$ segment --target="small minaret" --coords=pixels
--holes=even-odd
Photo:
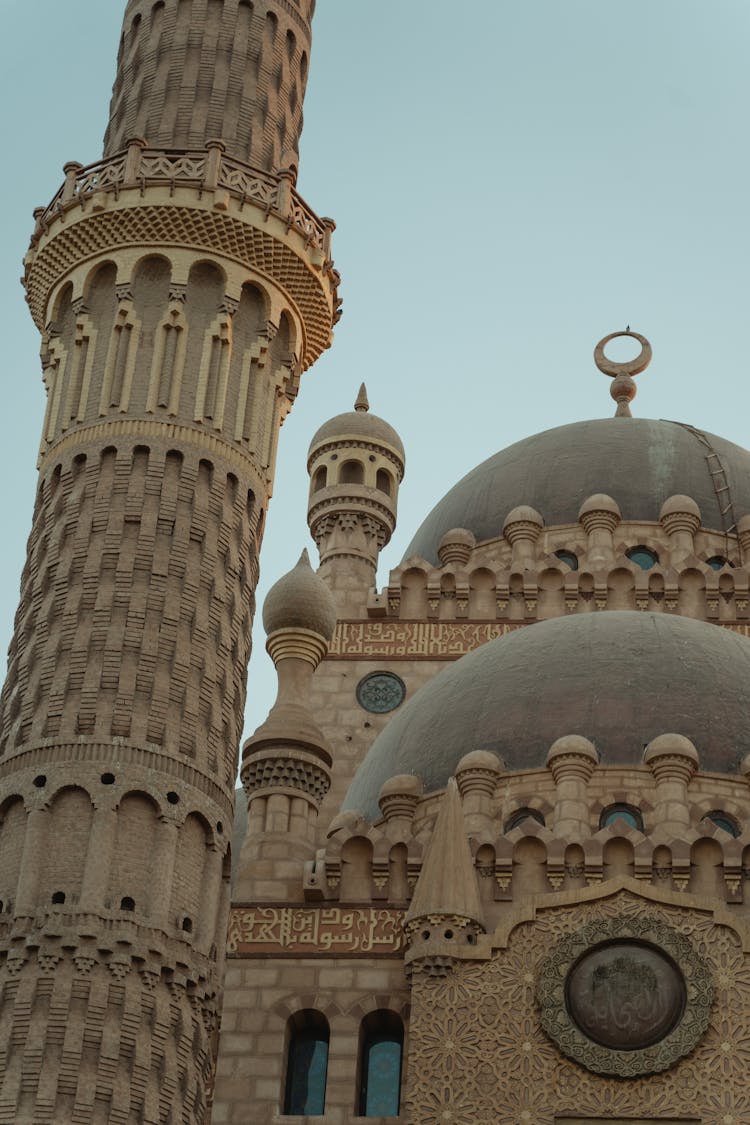
[[[368,591],[374,586],[379,554],[389,541],[396,525],[398,490],[405,472],[405,455],[400,437],[389,423],[370,413],[366,389],[363,383],[352,411],[335,417],[324,424],[314,436],[309,449],[308,464],[311,486],[308,508],[308,524],[320,554],[320,575],[328,584],[334,595],[340,616],[353,617],[362,615]]]
[[[327,586],[312,570],[305,550],[296,567],[271,588],[263,606],[263,622],[267,635],[267,649],[275,664],[278,677],[277,699],[265,722],[244,745],[241,778],[248,797],[248,827],[240,858],[235,895],[235,900],[292,900],[300,895],[303,862],[314,857],[314,833],[319,807],[330,786],[331,755],[324,736],[315,723],[310,710],[310,686],[313,673],[327,652],[336,620],[335,604]]]
[[[478,884],[469,842],[465,830],[463,810],[457,782],[451,777],[447,786],[411,904],[403,922],[410,947],[405,960],[413,971],[421,966],[431,975],[440,975],[467,949],[476,945],[479,935],[486,931]]]

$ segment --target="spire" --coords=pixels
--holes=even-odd
[[[452,777],[448,783],[411,904],[405,919],[406,932],[411,936],[424,919],[435,920],[436,915],[448,918],[454,923],[475,933],[477,928],[484,932],[485,927],[476,875],[470,847],[465,831],[462,805],[456,780]],[[435,934],[438,939],[445,935]]]
[[[362,382],[357,398],[354,405],[354,411],[361,413],[367,413],[370,408],[365,382]]]

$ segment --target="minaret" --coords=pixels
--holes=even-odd
[[[370,589],[374,586],[380,550],[389,542],[396,525],[398,491],[405,472],[405,453],[400,437],[390,424],[370,412],[366,388],[362,383],[353,411],[336,416],[322,425],[313,437],[308,454],[308,470],[311,480],[308,508],[308,525],[318,547],[320,558],[320,575],[328,584],[335,598],[340,617],[361,616]]]
[[[339,305],[330,251],[331,221],[318,219],[294,190],[314,0],[131,0],[127,7],[104,160],[88,168],[67,164],[65,183],[48,207],[39,210],[24,275],[30,309],[40,331],[48,402],[39,457],[39,485],[0,715],[0,1122],[27,1125],[98,1122],[197,1123],[208,1121],[226,920],[233,799],[262,527],[273,480],[278,430],[296,395],[300,375],[329,344]]]
[[[330,787],[333,755],[311,712],[310,689],[313,674],[327,652],[336,622],[335,604],[327,585],[312,571],[306,550],[295,568],[272,587],[263,605],[263,623],[267,633],[267,649],[275,664],[278,677],[278,695],[270,714],[243,747],[241,776],[248,797],[248,829],[236,869],[235,901],[291,901],[301,892],[303,863],[314,858],[315,828],[320,805]]]

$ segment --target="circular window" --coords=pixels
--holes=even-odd
[[[620,1051],[641,1050],[660,1042],[675,1028],[683,1013],[686,1000],[686,986],[682,974],[671,958],[655,946],[631,941],[613,941],[588,950],[568,972],[565,985],[565,1003],[573,1022],[586,1037],[603,1047]]]
[[[639,546],[629,549],[626,553],[627,557],[635,564],[644,570],[648,570],[655,566],[659,561],[657,554],[644,546]]]
[[[643,832],[643,821],[639,810],[630,805],[619,803],[610,806],[603,811],[600,818],[599,825],[600,829],[607,827],[615,823],[618,819],[624,820],[627,825]]]
[[[359,683],[356,690],[357,702],[368,712],[376,714],[384,714],[392,711],[399,707],[405,698],[406,692],[405,683],[396,675],[389,672],[375,672],[364,677]]]
[[[504,831],[507,833],[518,827],[527,820],[532,819],[544,827],[545,823],[543,815],[535,809],[526,807],[517,810],[511,815],[506,823]]]
[[[563,549],[554,552],[556,558],[565,563],[572,571],[577,571],[579,567],[579,561],[577,556],[573,552]]]

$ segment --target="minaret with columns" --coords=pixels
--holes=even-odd
[[[300,376],[329,345],[340,307],[330,252],[332,221],[319,218],[294,190],[314,0],[129,0],[103,160],[91,166],[67,164],[64,183],[49,206],[40,209],[24,269],[28,304],[43,337],[42,356],[48,402],[40,449],[38,490],[0,716],[0,1123],[202,1123],[209,1116],[228,894],[233,798],[263,521],[273,482],[278,432],[298,390]]]
[[[334,596],[340,617],[357,616],[361,613],[369,591],[373,590],[380,551],[389,542],[396,525],[398,492],[405,470],[405,455],[400,436],[389,423],[370,412],[366,386],[362,384],[352,411],[337,416],[324,423],[312,438],[308,453],[308,472],[311,482],[308,504],[308,525],[319,550],[321,578],[328,584]]]

